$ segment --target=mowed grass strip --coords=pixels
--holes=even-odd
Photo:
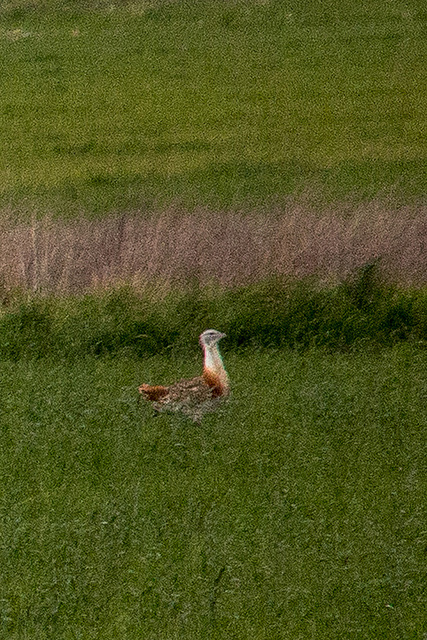
[[[4,69],[1,95],[2,133],[0,137],[0,198],[26,215],[48,210],[62,217],[84,213],[100,214],[129,208],[150,208],[172,202],[194,205],[235,206],[258,204],[307,191],[316,199],[367,198],[390,193],[405,200],[426,194],[426,141],[427,85],[426,12],[418,3],[333,1],[322,3],[305,0],[299,3],[259,2],[131,3],[122,9],[101,3],[57,3],[9,3],[0,14],[0,55]]]
[[[317,639],[413,639],[422,637],[426,627],[425,587],[426,573],[425,453],[427,420],[424,351],[407,346],[370,353],[328,354],[316,349],[300,354],[288,350],[226,354],[226,362],[233,384],[233,397],[223,412],[207,417],[199,427],[175,416],[153,417],[150,407],[136,403],[136,384],[142,381],[165,382],[196,373],[200,358],[155,357],[142,360],[89,358],[73,362],[27,361],[0,363],[0,471],[1,477],[0,590],[1,638],[20,638],[188,638],[289,639],[313,637]]]

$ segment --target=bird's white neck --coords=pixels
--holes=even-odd
[[[222,359],[216,344],[211,346],[203,345],[204,355],[204,372],[212,374],[219,380],[220,385],[226,389],[228,388],[228,377],[224,367]]]

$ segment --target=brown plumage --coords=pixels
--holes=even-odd
[[[229,383],[227,374],[224,367],[217,343],[225,335],[215,330],[206,330],[199,338],[204,354],[204,362],[202,375],[189,380],[183,379],[169,386],[142,384],[138,389],[140,394],[147,400],[153,403],[154,409],[158,411],[167,411],[180,412],[199,422],[204,413],[215,410],[219,404],[220,400],[229,395]]]

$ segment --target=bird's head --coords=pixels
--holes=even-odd
[[[215,345],[221,338],[226,337],[226,334],[213,329],[208,329],[201,334],[199,338],[200,344],[204,347],[211,347]]]

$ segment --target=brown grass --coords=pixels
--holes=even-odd
[[[11,216],[3,215],[0,240],[0,281],[4,292],[14,288],[58,294],[77,293],[124,283],[139,287],[159,282],[166,287],[188,284],[195,281],[229,287],[253,282],[275,275],[301,278],[314,275],[327,282],[338,282],[374,258],[381,257],[381,271],[387,279],[406,286],[423,286],[427,284],[427,207],[421,204],[397,208],[387,207],[384,203],[372,202],[362,207],[336,206],[320,214],[302,204],[292,203],[283,209],[268,212],[238,213],[200,210],[190,213],[176,209],[167,210],[146,220],[140,212],[95,221],[79,220],[72,223],[60,223],[44,218],[29,225],[11,223]]]

